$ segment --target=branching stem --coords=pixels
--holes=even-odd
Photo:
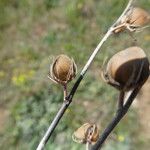
[[[61,107],[56,115],[54,119],[50,125],[47,131],[42,139],[39,144],[36,150],[43,150],[44,148],[44,147],[51,136],[53,132],[58,124],[60,120],[63,116],[68,107],[72,101],[72,99],[78,87],[86,72],[88,70],[96,55],[100,50],[102,46],[104,43],[113,32],[115,28],[129,9],[133,1],[134,0],[129,0],[127,7],[125,9],[121,15],[117,20],[109,29],[102,39],[93,52],[90,57],[80,74],[80,75],[74,85],[70,93],[66,98],[66,99],[63,103]]]
[[[120,121],[125,115],[130,107],[133,101],[137,95],[139,91],[141,88],[142,87],[138,87],[134,89],[131,93],[128,99],[125,104],[120,110],[116,112],[116,114],[112,120],[105,129],[103,133],[102,133],[100,137],[94,146],[91,147],[91,150],[100,150],[103,144],[107,138],[110,134]]]

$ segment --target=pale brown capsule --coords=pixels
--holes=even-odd
[[[92,144],[93,144],[98,140],[99,134],[99,130],[97,126],[94,124],[86,123],[84,124],[74,132],[72,137],[75,142],[80,143],[84,143],[84,144],[88,142]]]
[[[94,143],[98,140],[99,136],[99,130],[97,126],[96,125],[92,125],[90,129],[88,130],[90,130],[89,133],[89,137],[87,138],[91,139],[91,142]]]
[[[118,33],[124,31],[126,29],[128,29],[130,31],[136,31],[137,29],[149,24],[150,22],[150,14],[148,12],[141,8],[135,7],[133,9],[132,7],[122,19],[119,25],[118,24],[118,28],[114,30],[114,33]]]
[[[62,54],[62,55],[57,56],[52,65],[51,66],[50,75],[51,73],[51,78],[58,83],[62,84],[63,85],[67,84],[70,81],[75,77],[77,70],[76,65],[73,59],[71,59],[67,56]]]
[[[115,87],[120,90],[128,91],[143,84],[148,78],[149,76],[149,62],[144,51],[139,47],[130,47],[120,52],[119,52],[112,57],[107,64],[107,66],[104,74],[103,75],[104,78],[103,79],[109,84]]]
[[[132,9],[131,12],[131,13],[127,21],[127,23],[137,26],[143,26],[149,23],[150,23],[150,14],[148,12],[141,8],[136,7]]]

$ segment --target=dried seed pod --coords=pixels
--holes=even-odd
[[[137,27],[138,28],[142,28],[141,27],[146,25],[150,23],[150,14],[148,12],[141,8],[135,7],[132,8],[127,12],[120,22],[117,29],[114,30],[114,33],[118,33],[124,31],[126,28],[131,31],[135,31]]]
[[[92,144],[94,144],[97,140],[99,136],[99,130],[97,126],[94,124],[86,123],[84,124],[74,132],[72,137],[75,142],[80,143],[84,143],[84,144],[88,142]]]
[[[77,70],[76,64],[75,63],[73,59],[71,59],[67,56],[62,54],[62,55],[57,56],[52,65],[51,66],[50,74],[52,79],[58,83],[62,84],[63,85],[67,84],[70,81],[75,77]]]
[[[135,26],[142,26],[147,24],[150,23],[150,14],[148,12],[141,8],[136,7],[132,9],[131,12],[131,13],[128,19],[127,18],[127,23],[131,24]]]
[[[99,134],[99,130],[97,126],[93,124],[89,129],[87,132],[88,132],[88,134],[87,138],[90,142],[94,143],[98,140]]]
[[[112,57],[107,64],[107,66],[104,74],[103,75],[103,79],[109,84],[115,87],[120,90],[128,91],[143,84],[148,78],[149,76],[149,62],[144,51],[139,47],[131,47],[119,52]]]

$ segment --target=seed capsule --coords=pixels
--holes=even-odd
[[[126,28],[130,30],[131,31],[136,31],[133,29],[139,28],[146,25],[150,23],[150,14],[148,12],[141,8],[135,7],[133,8],[131,8],[124,16],[120,22],[119,27],[113,31],[115,32],[113,33],[118,33],[124,31]]]
[[[97,126],[94,124],[86,123],[84,124],[79,128],[75,131],[72,137],[75,142],[80,143],[84,143],[84,144],[88,142],[92,144],[93,144],[98,140],[99,134],[99,130]]]
[[[51,78],[58,83],[62,84],[63,85],[67,84],[70,81],[75,77],[77,70],[76,65],[73,59],[71,59],[67,56],[62,54],[62,55],[57,56],[52,65],[51,66],[50,75],[51,73]]]
[[[131,12],[131,13],[127,21],[128,23],[136,26],[142,26],[147,24],[150,23],[150,14],[143,9],[141,8],[136,7],[132,9]]]
[[[120,90],[124,90],[127,91],[139,86],[145,82],[148,79],[150,70],[149,69],[149,62],[144,51],[139,47],[131,47],[119,52],[112,57],[107,64],[106,70],[104,74],[103,75],[105,81],[109,84],[115,87]]]

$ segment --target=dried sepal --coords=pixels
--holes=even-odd
[[[72,138],[74,142],[75,140],[75,142],[84,144],[87,143],[94,144],[97,140],[99,136],[99,130],[97,126],[94,124],[86,123],[84,124],[73,133]]]
[[[128,12],[124,15],[118,25],[115,27],[114,32],[114,33],[118,33],[126,30],[126,29],[130,31],[130,32],[139,31],[145,28],[149,27],[150,26],[146,26],[150,23],[150,14],[148,12],[141,8],[137,7],[131,7]]]
[[[71,59],[67,56],[62,54],[62,55],[57,56],[53,61],[52,65],[50,67],[50,76],[49,78],[53,81],[60,84],[65,85],[75,77],[77,72],[77,68],[75,63],[73,59]]]

